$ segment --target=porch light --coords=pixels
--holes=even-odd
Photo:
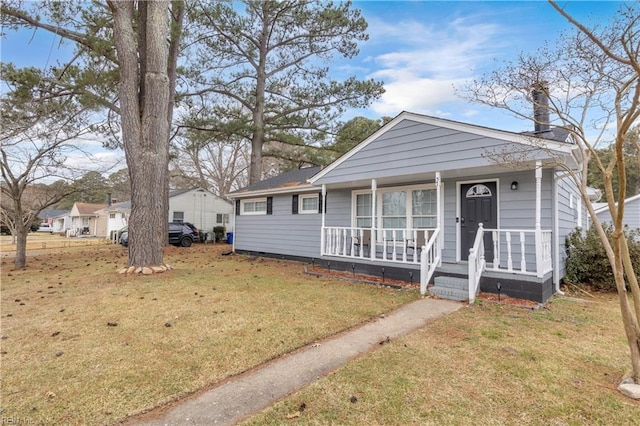
[[[515,190],[514,191],[518,189],[518,183],[517,181],[513,181],[511,184],[511,190]]]

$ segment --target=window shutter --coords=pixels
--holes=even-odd
[[[318,202],[318,213],[322,213],[323,211],[323,205],[324,207],[324,211],[326,214],[326,205],[324,202],[326,199],[326,193],[325,196],[325,200],[323,200],[323,198],[322,193],[319,193]]]
[[[299,197],[297,194],[292,196],[292,214],[298,214],[299,198]]]
[[[238,198],[235,202],[235,215],[240,215],[241,202]]]
[[[266,205],[267,210],[266,214],[269,215],[273,214],[272,213],[272,211],[273,197],[267,197],[267,207]]]

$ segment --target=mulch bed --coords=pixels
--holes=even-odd
[[[316,266],[314,267],[305,267],[305,273],[310,275],[331,277],[343,279],[356,282],[361,282],[370,284],[387,286],[402,289],[419,289],[419,282],[412,283],[404,281],[363,274],[353,273],[346,271],[329,270],[326,268]],[[527,300],[514,298],[503,295],[498,296],[497,294],[481,292],[476,298],[491,303],[509,305],[534,309],[540,306],[538,302]]]
[[[305,267],[305,273],[318,276],[325,276],[339,278],[351,281],[362,282],[370,284],[386,286],[404,289],[419,289],[419,282],[412,283],[405,281],[386,278],[382,278],[382,277],[344,271],[330,270],[316,266],[314,267]]]

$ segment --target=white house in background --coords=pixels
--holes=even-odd
[[[225,226],[227,232],[232,232],[234,224],[233,205],[229,202],[207,190],[200,188],[172,190],[169,193],[169,221],[180,222],[189,222],[204,232],[212,233],[214,227]],[[100,235],[110,239],[111,231],[117,231],[127,226],[131,208],[131,202],[127,201],[106,206],[98,212],[105,224],[105,233]]]
[[[627,198],[624,202],[625,207],[624,216],[624,224],[631,229],[640,229],[640,194]],[[606,203],[599,203],[598,207],[594,205],[596,215],[597,215],[601,223],[606,223],[604,222],[612,223],[612,218]]]
[[[67,211],[51,217],[49,220],[51,222],[52,232],[55,233],[63,233],[70,229],[71,229],[71,220],[70,211]]]
[[[169,196],[169,221],[180,222],[190,222],[199,229],[211,233],[214,227],[221,226],[225,226],[227,232],[232,232],[234,224],[233,207],[232,203],[202,188],[191,188],[193,189],[171,190]]]
[[[51,231],[53,233],[60,233],[65,231],[70,228],[70,210],[54,209],[44,209],[38,216],[41,224],[46,223],[50,225]]]

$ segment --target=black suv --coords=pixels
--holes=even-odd
[[[186,222],[170,222],[168,225],[169,243],[176,246],[187,247],[191,246],[193,242],[199,241],[199,231],[193,224]],[[120,244],[124,246],[128,246],[128,231],[124,231],[120,237]]]

